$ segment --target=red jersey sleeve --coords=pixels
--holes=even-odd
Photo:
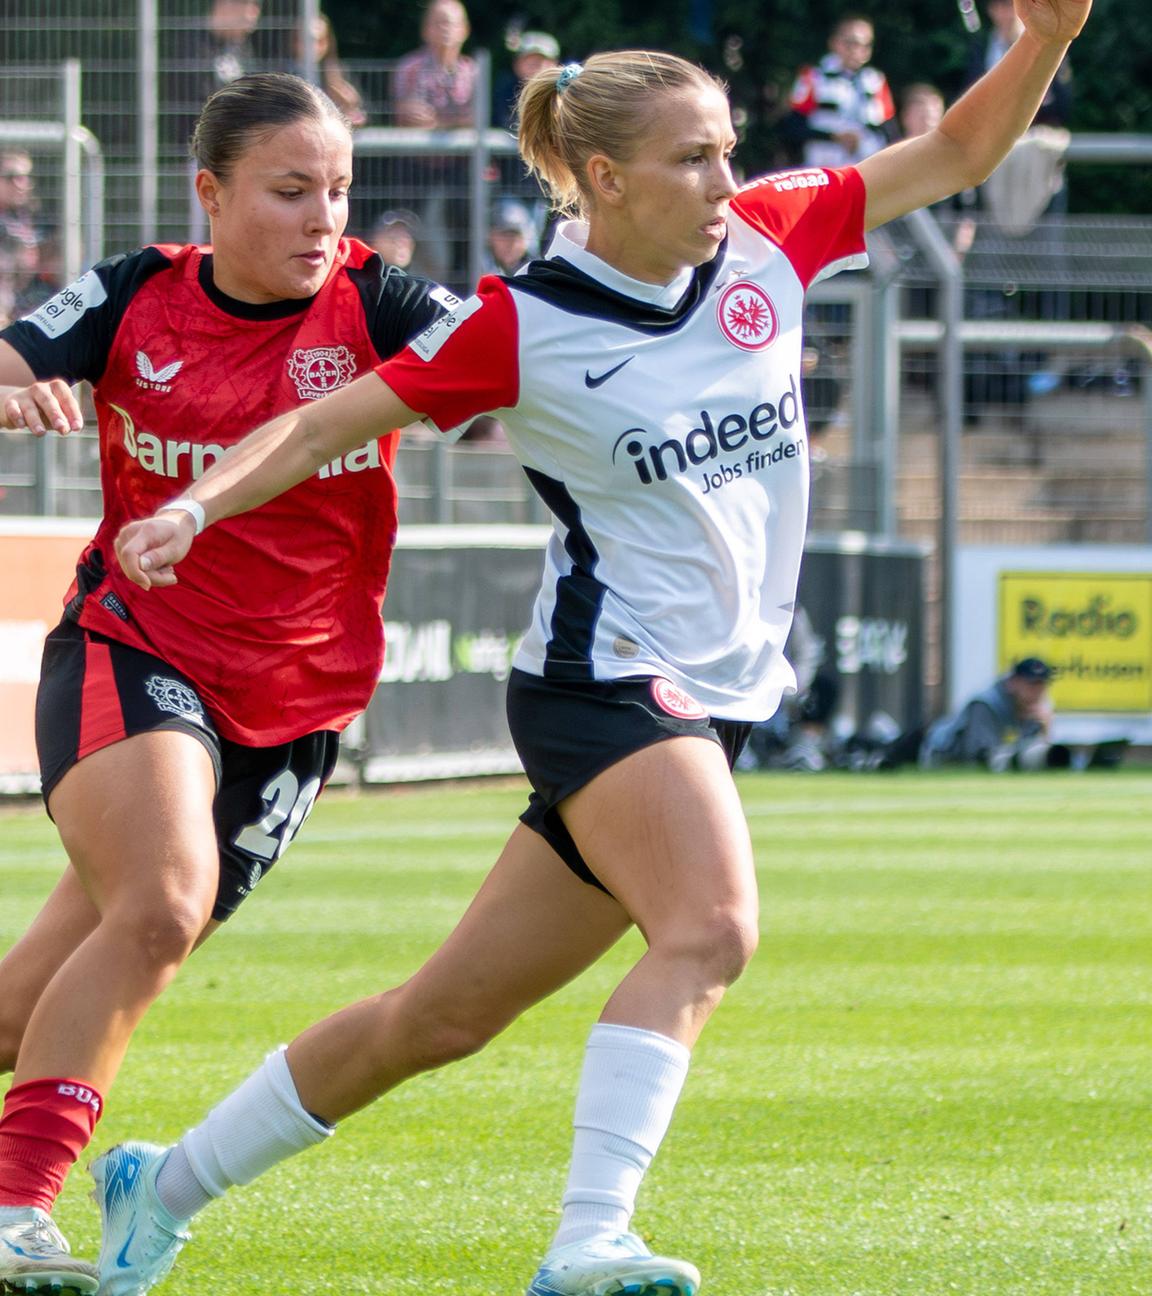
[[[481,280],[476,293],[415,337],[403,351],[374,370],[403,402],[446,432],[483,413],[513,406],[519,401],[518,318],[512,296],[505,283],[489,275]]]
[[[815,80],[814,69],[805,66],[799,73],[793,85],[790,96],[789,105],[792,110],[806,116],[812,113],[818,105],[818,99]]]
[[[884,75],[880,74],[880,87],[875,97],[878,115],[880,119],[877,124],[882,125],[893,119],[896,115],[896,107],[889,83]]]
[[[730,207],[734,213],[777,245],[791,263],[806,290],[821,275],[866,264],[864,232],[865,186],[857,170],[851,167],[837,170],[809,169],[771,174],[749,184],[736,195]]]

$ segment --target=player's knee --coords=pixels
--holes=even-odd
[[[472,1056],[482,1050],[497,1032],[485,1028],[482,1021],[466,1021],[451,1015],[426,1020],[421,1031],[420,1044],[425,1064],[430,1068],[441,1066]]]
[[[489,1021],[480,1013],[462,1013],[456,1004],[413,1003],[402,1005],[404,1029],[410,1056],[415,1067],[420,1070],[432,1070],[478,1053],[507,1023],[503,1017],[498,1023]]]
[[[190,954],[207,920],[203,906],[191,899],[179,898],[147,910],[132,910],[110,916],[111,922],[124,930],[124,939],[129,941],[140,963],[146,968],[158,972],[179,966]]]
[[[758,945],[758,915],[743,912],[738,908],[722,908],[695,920],[689,930],[678,933],[668,942],[672,955],[678,959],[695,965],[698,977],[702,984],[719,988],[727,987],[739,978],[755,953]]]

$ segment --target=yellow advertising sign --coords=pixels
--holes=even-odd
[[[1000,573],[999,659],[1003,671],[1023,657],[1040,657],[1054,669],[1053,702],[1057,711],[1132,712],[1152,710],[1152,574],[1036,571]]]

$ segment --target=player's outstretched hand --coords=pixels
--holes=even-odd
[[[1017,14],[1029,32],[1035,37],[1043,41],[1063,44],[1072,41],[1081,31],[1087,19],[1092,6],[1092,0],[1014,0]]]
[[[15,430],[25,429],[41,438],[50,430],[66,435],[83,427],[83,416],[70,386],[63,379],[52,379],[47,381],[36,382],[27,387],[6,390],[0,405],[0,425]]]
[[[122,528],[114,543],[120,567],[128,578],[145,589],[170,586],[178,582],[173,567],[187,555],[195,535],[195,524],[190,515],[183,512],[163,513],[130,523]]]

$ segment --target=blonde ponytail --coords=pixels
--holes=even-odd
[[[588,159],[599,152],[621,162],[630,159],[658,111],[659,96],[680,90],[709,88],[725,90],[724,85],[698,66],[667,52],[621,51],[593,55],[584,63],[542,70],[527,81],[521,92],[518,105],[520,154],[531,172],[543,183],[557,212],[586,216],[589,196],[584,171]]]

